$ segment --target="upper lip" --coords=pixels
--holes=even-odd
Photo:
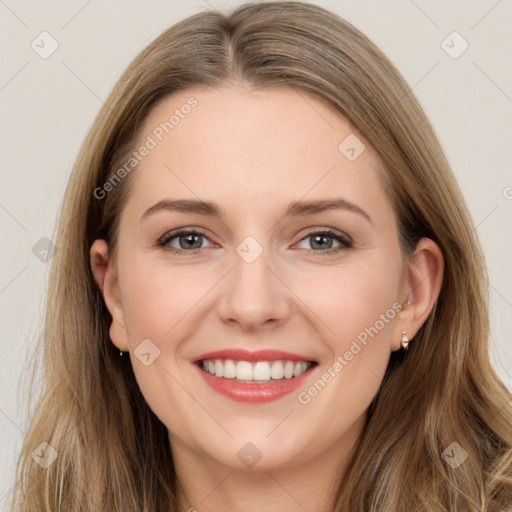
[[[202,360],[227,359],[255,362],[260,361],[268,361],[285,360],[315,362],[314,360],[307,356],[297,354],[289,352],[270,349],[267,349],[255,351],[250,351],[246,349],[236,348],[232,348],[205,353],[193,359],[192,363],[196,363]]]

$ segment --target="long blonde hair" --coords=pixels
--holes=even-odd
[[[399,234],[404,257],[409,256],[419,238],[430,237],[441,247],[445,262],[443,285],[435,308],[418,333],[405,358],[398,352],[392,354],[382,386],[368,411],[366,425],[350,462],[340,477],[334,512],[373,512],[512,511],[512,423],[511,396],[490,365],[487,283],[485,263],[468,211],[434,131],[406,82],[385,55],[352,25],[322,8],[298,1],[243,4],[228,16],[210,11],[195,14],[165,31],[137,56],[121,77],[97,117],[78,156],[64,198],[50,275],[45,323],[41,346],[43,350],[42,385],[18,462],[12,507],[20,512],[47,511],[177,511],[174,465],[165,427],[153,413],[140,392],[129,361],[120,357],[109,339],[110,316],[91,274],[88,251],[95,238],[103,238],[115,249],[118,221],[131,181],[128,176],[102,200],[93,193],[113,176],[133,149],[134,142],[151,107],[164,96],[194,86],[220,85],[242,81],[255,87],[286,86],[315,95],[335,107],[379,153],[389,182],[389,193],[399,221]],[[55,461],[45,470],[30,457],[41,442],[47,442],[58,452]],[[467,460],[454,470],[441,455],[455,441],[469,454]]]

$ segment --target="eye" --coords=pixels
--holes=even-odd
[[[353,244],[352,240],[348,237],[332,230],[328,229],[319,231],[312,231],[300,240],[299,244],[309,240],[311,248],[305,248],[313,252],[317,255],[325,255],[337,253],[349,249]],[[157,244],[177,254],[189,253],[201,250],[209,246],[202,244],[209,239],[202,233],[196,230],[188,229],[181,229],[181,230],[169,233],[163,236]],[[337,246],[333,247],[334,242],[337,242]]]
[[[205,248],[202,243],[207,239],[204,234],[194,230],[181,230],[176,232],[167,234],[159,241],[159,245],[169,249],[177,253],[186,252],[190,252],[193,250],[197,250]]]
[[[317,253],[330,254],[337,253],[352,247],[353,243],[349,238],[339,233],[329,230],[324,230],[320,231],[311,232],[305,237],[301,239],[301,242],[308,241],[310,242],[310,250]],[[333,248],[333,241],[337,242],[338,246]]]

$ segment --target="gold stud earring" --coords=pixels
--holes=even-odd
[[[409,339],[407,338],[406,333],[405,331],[402,331],[402,337],[401,344],[403,348],[403,349],[407,350],[408,348],[409,343]]]

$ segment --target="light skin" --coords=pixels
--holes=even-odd
[[[133,174],[132,192],[122,210],[116,262],[109,258],[106,241],[96,240],[90,250],[92,270],[113,319],[110,334],[113,345],[129,353],[137,380],[147,402],[167,428],[176,468],[182,509],[274,512],[323,511],[331,507],[336,473],[343,465],[362,430],[365,414],[381,383],[391,352],[399,349],[403,330],[412,340],[433,307],[442,283],[443,257],[436,243],[423,238],[407,262],[401,256],[394,211],[379,176],[379,158],[370,146],[352,162],[337,147],[354,130],[341,114],[314,97],[286,88],[255,90],[238,84],[220,88],[192,89],[168,96],[149,113],[138,141],[141,145],[155,128],[193,95],[199,103],[141,162]],[[313,375],[301,389],[270,403],[254,404],[235,402],[208,387],[190,361],[204,352],[235,347],[253,350],[276,349],[305,355],[319,363]],[[306,406],[298,402],[298,393],[308,389],[350,346],[360,333],[377,322],[395,304],[405,305]],[[146,210],[163,199],[190,199],[216,202],[223,211],[222,219],[198,213],[161,210],[142,218]],[[340,208],[299,216],[285,216],[289,203],[342,198],[366,213]],[[203,233],[190,248],[179,236],[169,240],[165,249],[157,240],[180,227]],[[146,367],[133,352],[147,338],[160,349],[160,356]],[[263,252],[249,264],[235,250],[248,235],[255,239]],[[252,467],[245,466],[236,455],[249,442],[258,448],[262,458]],[[318,234],[330,229],[354,242],[349,249],[330,235],[318,242]],[[340,248],[339,252],[324,254],[326,250]]]

